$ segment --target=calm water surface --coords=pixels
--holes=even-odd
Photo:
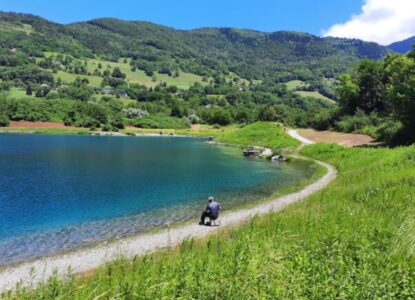
[[[275,190],[297,182],[311,176],[312,168],[304,163],[293,163],[275,164],[263,161],[243,159],[238,149],[206,145],[203,139],[168,137],[110,137],[31,135],[0,135],[0,265],[61,252],[62,251],[92,244],[103,240],[131,235],[141,231],[195,218],[199,215],[207,197],[213,194],[226,210],[271,194]]]

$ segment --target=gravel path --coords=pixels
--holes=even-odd
[[[300,135],[296,130],[291,129],[287,131],[288,135],[289,135],[293,138],[296,139],[305,145],[308,145],[315,144],[315,142],[308,139]]]
[[[189,224],[160,232],[145,234],[98,246],[91,249],[81,249],[71,253],[53,257],[48,257],[31,262],[24,263],[14,267],[10,267],[0,271],[0,291],[12,289],[20,282],[26,286],[46,281],[52,275],[55,270],[59,276],[63,276],[67,273],[69,266],[73,273],[78,273],[85,272],[98,267],[103,264],[111,261],[118,257],[129,257],[138,256],[176,245],[186,239],[204,237],[211,234],[216,233],[225,227],[239,224],[252,218],[257,215],[261,215],[282,210],[282,209],[291,204],[305,199],[314,193],[321,190],[327,186],[330,182],[336,178],[337,173],[335,168],[327,163],[316,161],[319,164],[327,169],[327,173],[316,182],[304,188],[300,191],[280,197],[271,201],[252,208],[233,211],[221,214],[221,226],[215,227],[200,226],[195,224]],[[303,143],[307,143],[307,140],[299,136],[294,131],[289,134]]]

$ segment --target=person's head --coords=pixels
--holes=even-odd
[[[209,197],[208,200],[209,203],[212,203],[214,201],[214,197]]]

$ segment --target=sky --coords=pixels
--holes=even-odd
[[[69,23],[103,17],[113,17],[128,20],[144,20],[180,29],[188,29],[204,27],[229,27],[246,28],[264,31],[290,30],[307,32],[317,35],[356,38],[386,44],[415,35],[415,0],[274,0],[161,0],[157,1],[127,0],[72,0],[68,1],[60,0],[0,0],[0,10],[30,13],[41,16],[53,21],[61,23]]]

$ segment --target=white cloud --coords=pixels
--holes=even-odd
[[[350,20],[342,24],[337,24],[322,33],[324,36],[328,36],[352,38],[356,38],[364,40],[377,42],[383,45],[387,45],[394,42],[403,40],[415,35],[415,0],[365,0],[361,13],[357,15],[353,15]]]

